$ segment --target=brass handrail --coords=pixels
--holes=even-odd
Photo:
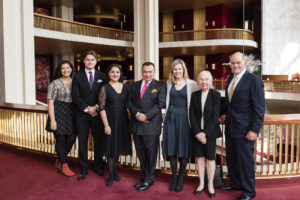
[[[187,41],[196,40],[202,40],[223,39],[235,39],[254,40],[254,34],[252,31],[248,30],[232,28],[224,28],[222,29],[209,29],[195,30],[181,31],[167,32],[163,32],[159,33],[159,41],[162,42]]]
[[[34,27],[44,29],[69,33],[83,35],[88,36],[105,38],[110,39],[123,40],[132,42],[133,40],[133,33],[132,31],[128,31],[111,28],[100,26],[83,23],[74,21],[67,20],[51,16],[44,15],[36,13],[34,13]]]
[[[266,115],[260,134],[260,136],[255,145],[255,169],[257,177],[265,178],[291,176],[300,176],[299,164],[300,152],[300,114],[291,114],[289,115]],[[45,127],[47,118],[47,107],[10,104],[6,104],[0,103],[0,143],[11,145],[19,148],[55,155],[55,147],[54,149],[55,139],[52,133],[45,131]],[[220,125],[222,130],[223,136],[217,140],[217,154],[221,159],[221,164],[227,176],[226,166],[225,135],[225,129],[224,122],[220,120]],[[140,166],[139,164],[133,144],[132,143],[133,154],[129,156],[120,156],[119,160],[121,164],[135,168]],[[170,169],[169,162],[159,153],[158,157],[157,168],[165,173],[170,173]],[[197,167],[190,157],[187,169],[187,174],[191,176],[197,176]],[[78,141],[76,141],[68,157],[78,158]],[[93,141],[89,144],[88,159],[93,160]],[[161,150],[161,145],[158,149]]]

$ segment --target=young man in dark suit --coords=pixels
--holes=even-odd
[[[225,129],[226,127],[226,158],[230,181],[230,187],[223,188],[227,190],[241,190],[242,194],[237,200],[247,200],[252,199],[256,196],[255,187],[254,155],[254,144],[259,134],[264,118],[265,109],[264,86],[262,80],[257,76],[251,73],[246,70],[246,61],[243,54],[241,52],[233,53],[230,58],[231,69],[233,74],[229,76],[227,82],[225,102],[222,112],[226,114]]]
[[[153,185],[155,176],[155,169],[157,160],[157,156],[159,136],[161,132],[162,116],[161,111],[165,103],[166,94],[165,85],[153,79],[155,74],[155,67],[153,63],[149,62],[145,62],[142,67],[142,71],[143,79],[132,84],[130,92],[128,107],[131,114],[131,130],[133,134],[136,151],[140,162],[140,181],[134,187],[139,191],[146,190]]]
[[[75,74],[72,84],[72,100],[75,105],[75,113],[76,127],[78,131],[79,153],[79,157],[81,172],[78,177],[78,180],[81,181],[85,179],[88,172],[88,165],[87,146],[90,128],[94,141],[94,172],[101,176],[105,176],[105,175],[102,169],[102,160],[104,143],[104,130],[102,122],[100,119],[98,111],[98,94],[102,85],[108,81],[108,77],[103,73],[95,70],[95,65],[97,64],[96,55],[95,51],[88,51],[84,57],[85,70],[83,70]]]

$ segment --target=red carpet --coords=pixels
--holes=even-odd
[[[61,175],[54,167],[55,158],[23,151],[0,145],[0,156],[1,160],[0,169],[0,199],[5,200],[17,200],[21,199],[30,200],[53,200],[57,199],[62,200],[75,200],[79,199],[88,200],[100,199],[107,200],[118,199],[127,200],[152,200],[165,199],[169,200],[178,199],[187,199],[191,200],[196,199],[209,199],[206,192],[197,197],[192,194],[198,183],[198,179],[194,177],[186,177],[183,193],[168,192],[169,182],[172,176],[158,173],[155,184],[148,191],[138,192],[132,187],[138,179],[138,171],[130,169],[121,169],[119,174],[121,178],[121,182],[115,182],[112,187],[105,187],[105,178],[100,177],[90,170],[86,179],[82,182],[77,181],[76,177],[67,178]],[[255,199],[269,200],[280,199],[296,200],[300,199],[300,178],[287,178],[283,179],[257,180],[256,186],[257,196]],[[236,199],[241,193],[237,191],[231,192],[216,190],[216,199],[229,200]],[[73,161],[70,165],[78,174],[78,161]]]

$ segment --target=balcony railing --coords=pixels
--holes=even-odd
[[[295,93],[300,93],[300,81],[288,81],[276,80],[263,80],[264,84],[264,90],[267,92],[278,92]],[[213,80],[213,84],[215,89],[219,90],[223,90],[226,88],[226,84],[227,84],[226,80]]]
[[[300,176],[299,164],[300,154],[300,114],[291,114],[289,115],[266,115],[259,137],[255,144],[255,169],[257,177],[288,176]],[[35,151],[53,155],[56,153],[54,148],[55,140],[52,133],[45,131],[45,127],[47,116],[47,108],[39,106],[28,106],[2,103],[0,106],[0,143],[11,145],[16,147]],[[223,137],[217,140],[217,154],[220,159],[220,164],[223,166],[225,177],[227,173],[226,162],[225,143],[224,138],[225,128],[224,123],[220,120],[220,125],[222,129]],[[123,165],[134,167],[140,167],[133,144],[133,154],[129,156],[120,156],[119,162]],[[170,174],[169,162],[159,152],[158,156],[157,169]],[[188,175],[197,176],[197,167],[192,161],[190,157],[187,169]],[[76,141],[69,155],[71,157],[78,158],[78,141]],[[91,141],[89,145],[88,157],[91,161],[93,158],[93,142]]]
[[[254,40],[254,35],[252,31],[240,29],[226,28],[223,29],[209,29],[199,30],[183,31],[165,32],[161,32],[159,35],[159,41],[162,42],[170,42],[181,41],[202,40],[223,39],[231,39],[250,40]]]
[[[82,35],[96,37],[111,39],[119,40],[123,40],[131,42],[133,41],[133,32],[131,31],[127,31],[116,29],[99,26],[67,20],[50,16],[38,14],[36,12],[34,15],[34,27],[44,29],[69,33]]]

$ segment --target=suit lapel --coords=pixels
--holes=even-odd
[[[85,70],[83,70],[81,74],[83,82],[86,87],[90,89],[89,83]]]
[[[246,70],[245,72],[241,78],[241,79],[236,86],[233,93],[232,98],[233,100],[234,98],[238,92],[236,91],[239,91],[244,84],[244,83],[247,78],[249,74],[248,70],[247,72]],[[232,100],[231,101],[232,103]]]

